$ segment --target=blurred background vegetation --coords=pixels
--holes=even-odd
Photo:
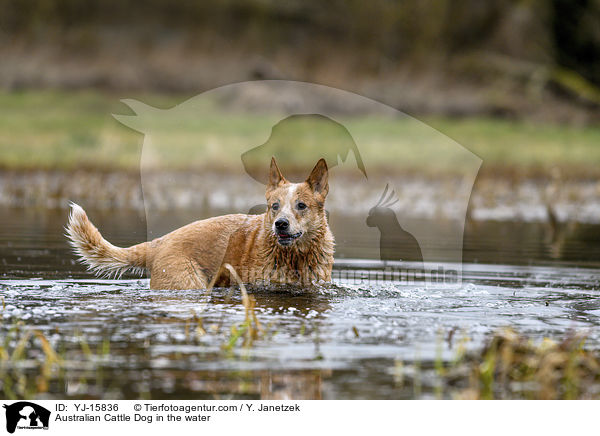
[[[425,121],[481,155],[486,161],[508,166],[521,161],[519,150],[533,146],[526,154],[535,154],[542,161],[574,163],[567,156],[576,156],[575,173],[593,174],[599,162],[595,152],[600,118],[600,0],[374,0],[367,2],[355,0],[321,2],[314,0],[224,0],[216,2],[197,0],[135,2],[131,0],[0,0],[0,165],[7,167],[70,167],[86,160],[104,167],[113,160],[115,169],[136,166],[139,141],[109,118],[110,112],[127,112],[117,99],[132,96],[166,108],[214,87],[243,80],[276,79],[308,81],[352,91],[383,102]],[[122,156],[113,159],[118,149],[125,150]]]

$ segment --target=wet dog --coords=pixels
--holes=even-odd
[[[324,205],[328,190],[328,168],[324,159],[319,160],[306,181],[299,183],[289,183],[281,173],[274,158],[272,157],[266,194],[267,211],[261,215],[233,214],[196,221],[159,238],[127,248],[116,247],[104,239],[80,206],[73,204],[66,231],[71,245],[89,269],[100,275],[118,277],[126,271],[141,273],[146,270],[150,271],[150,288],[155,289],[203,289],[211,284],[229,286],[231,273],[222,267],[226,264],[232,265],[244,283],[283,283],[304,285],[331,280],[334,249],[334,239],[327,222]]]

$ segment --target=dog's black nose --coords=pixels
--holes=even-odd
[[[275,226],[277,230],[282,231],[284,231],[288,229],[289,228],[289,224],[288,220],[284,218],[280,218],[275,222]]]

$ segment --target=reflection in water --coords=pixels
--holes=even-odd
[[[266,400],[317,399],[322,399],[322,384],[323,376],[331,375],[331,371],[311,371],[296,373],[274,373],[271,371],[266,371],[261,374],[261,399]]]
[[[524,222],[469,221],[465,229],[463,259],[466,263],[501,263],[513,265],[550,262],[559,265],[600,266],[600,225],[559,223],[555,227],[546,223]],[[1,209],[0,216],[0,277],[90,277],[83,266],[78,264],[63,235],[67,212],[60,210]],[[381,246],[375,251],[362,244],[362,236],[368,228],[365,224],[365,217],[335,214],[331,223],[337,240],[346,242],[336,249],[336,258],[357,258],[380,259],[380,248],[384,249],[384,259],[396,255],[401,259],[420,258],[411,256],[407,247],[415,246],[413,253],[417,253],[415,245],[409,242],[400,245],[401,249],[387,249],[385,239],[381,239]],[[92,211],[96,224],[107,238],[119,246],[127,246],[142,242],[146,239],[146,229],[143,215],[134,212],[110,211]],[[202,214],[191,211],[185,214],[167,214],[156,218],[163,223],[160,230],[166,232],[195,220],[217,215],[220,211],[206,211]],[[435,247],[438,254],[432,261],[444,261],[445,240],[434,240],[421,241],[419,249],[424,244]],[[391,225],[382,225],[382,229],[395,228],[394,217],[390,218]],[[444,222],[434,222],[430,225],[445,226]],[[375,224],[376,218],[371,217],[368,224]],[[421,225],[429,225],[422,220]]]
[[[577,228],[577,223],[573,221],[569,221],[565,223],[559,220],[554,209],[551,204],[547,203],[546,206],[548,218],[548,229],[546,237],[546,241],[549,245],[549,254],[552,259],[562,259],[565,244],[568,238]]]
[[[580,223],[576,224],[560,223],[556,232],[546,223],[526,222],[470,221],[465,228],[463,258],[466,263],[498,263],[516,265],[535,263],[600,267],[600,225]],[[77,261],[63,235],[68,212],[61,210],[0,209],[0,277],[91,277]],[[135,212],[91,210],[96,224],[102,231],[104,236],[117,246],[128,246],[145,241],[147,236],[144,216]],[[357,258],[380,259],[380,247],[375,251],[361,244],[363,232],[370,230],[366,225],[364,216],[334,214],[330,219],[336,240],[346,242],[336,250],[336,258]],[[157,218],[162,224],[160,231],[165,233],[195,220],[218,215],[220,211],[206,211],[202,213],[191,211],[184,214],[166,214]],[[420,243],[436,247],[438,256],[431,260],[444,261],[445,240],[428,240]],[[431,225],[444,226],[444,222],[432,222]],[[409,258],[401,249],[400,257]],[[429,225],[421,219],[421,225]]]
[[[165,371],[161,376],[162,386],[168,385],[172,392],[166,398],[181,399],[185,398],[226,399],[294,400],[313,400],[322,399],[322,391],[323,379],[331,376],[331,370],[279,371],[262,370],[260,371],[241,371],[237,372],[219,371],[201,371],[192,373],[177,371]],[[153,389],[148,394],[153,398],[165,398],[165,390]],[[165,384],[164,379],[170,380]]]

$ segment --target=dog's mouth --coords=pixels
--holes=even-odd
[[[282,233],[277,233],[277,240],[280,245],[287,246],[292,245],[293,241],[300,237],[304,233],[300,232],[294,234]]]

